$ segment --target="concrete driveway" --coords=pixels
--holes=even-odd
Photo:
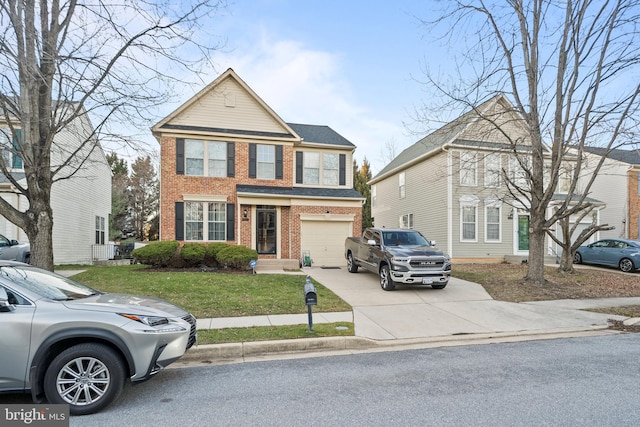
[[[393,291],[388,292],[381,289],[376,275],[362,270],[354,274],[347,271],[346,267],[326,269],[315,267],[303,270],[343,299],[353,307],[353,311],[356,336],[379,340],[418,339],[473,334],[517,334],[556,333],[606,328],[610,318],[625,319],[621,317],[578,310],[573,301],[553,301],[529,303],[512,303],[493,300],[481,285],[452,277],[446,289],[440,290],[419,286],[399,286]],[[593,299],[591,303],[582,301],[580,308],[592,306],[606,306],[607,301]],[[627,302],[616,300],[612,305],[622,305]],[[640,303],[638,298],[634,299],[630,303]]]

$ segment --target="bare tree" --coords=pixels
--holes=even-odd
[[[0,170],[30,205],[24,213],[0,198],[0,214],[25,231],[31,243],[31,260],[34,265],[53,270],[51,188],[56,179],[73,177],[73,168],[90,167],[86,161],[97,146],[97,139],[112,139],[122,134],[121,128],[128,126],[145,130],[156,119],[157,107],[170,99],[172,86],[185,74],[194,76],[216,47],[204,33],[195,33],[202,21],[222,6],[221,1],[197,0],[175,2],[148,0],[117,2],[99,0],[94,2],[47,0],[3,0],[0,5],[0,119],[7,144],[2,148],[22,158],[26,184],[22,185],[12,173],[11,165],[0,159]],[[94,132],[64,158],[52,165],[51,154],[58,132],[85,114],[94,118]],[[123,136],[126,143],[134,143]]]
[[[605,157],[586,174],[583,166],[584,148],[591,145],[605,148],[605,153],[633,141],[634,127],[637,132],[640,85],[637,80],[640,58],[638,25],[640,8],[637,1],[619,0],[594,2],[589,0],[533,0],[485,1],[446,1],[447,8],[437,21],[423,21],[433,32],[442,27],[443,40],[451,44],[455,42],[468,43],[456,57],[456,68],[459,75],[447,81],[429,70],[426,71],[428,83],[450,103],[473,108],[499,92],[507,94],[526,129],[527,141],[510,139],[511,151],[524,174],[526,184],[522,185],[505,171],[504,175],[512,201],[526,208],[530,214],[528,280],[538,284],[544,284],[545,236],[552,225],[561,220],[565,233],[563,245],[575,251],[574,245],[567,245],[571,238],[570,217],[588,215],[594,204],[587,197]],[[567,164],[573,165],[565,176],[568,196],[559,203],[553,198]],[[489,116],[483,117],[508,139],[511,132]],[[587,232],[596,232],[599,227],[595,225]]]

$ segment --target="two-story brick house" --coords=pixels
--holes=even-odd
[[[388,164],[371,180],[372,214],[376,227],[404,227],[418,230],[457,260],[473,260],[498,261],[511,258],[515,259],[528,257],[529,217],[527,206],[511,197],[504,178],[505,174],[522,188],[527,187],[526,170],[531,151],[530,142],[523,120],[504,96],[500,94],[433,132],[405,150]],[[568,177],[572,167],[569,160],[566,165],[566,176],[561,176],[557,191],[549,208],[551,214],[555,204],[566,201],[569,184]],[[553,261],[559,254],[559,246],[548,237],[546,244],[548,257]],[[597,205],[596,216],[604,205],[593,199],[588,200]],[[580,223],[577,230],[588,225]],[[582,221],[592,221],[592,216]]]
[[[151,129],[161,146],[160,187],[160,239],[187,242],[225,242],[244,245],[257,250],[260,260],[288,267],[298,266],[304,253],[309,254],[315,266],[343,265],[344,238],[360,233],[363,197],[353,188],[352,164],[355,146],[329,127],[286,123],[232,70],[228,70]]]

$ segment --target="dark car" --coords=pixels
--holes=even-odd
[[[577,250],[574,256],[574,263],[578,264],[583,263],[618,267],[622,272],[630,272],[640,268],[640,241],[624,239],[603,239],[587,245],[580,246]]]

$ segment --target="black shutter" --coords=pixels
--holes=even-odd
[[[227,224],[227,233],[226,240],[229,241],[235,240],[235,205],[233,204],[226,204]]]
[[[232,142],[228,142],[227,145],[227,177],[235,177],[235,144]]]
[[[184,149],[185,142],[183,138],[176,138],[176,174],[183,175],[185,171],[185,161],[184,157],[185,153]]]
[[[276,159],[275,168],[275,178],[280,180],[283,179],[283,148],[281,145],[277,145],[276,147],[275,145],[275,155]]]
[[[184,202],[175,202],[175,240],[184,240]]]
[[[339,185],[346,185],[346,155],[344,154],[340,154],[339,157]]]
[[[298,185],[303,183],[303,152],[299,151],[300,152],[296,152],[296,176],[295,181]]]
[[[249,143],[249,178],[256,178],[256,174],[257,152],[257,148],[255,143],[251,143],[250,145]]]

